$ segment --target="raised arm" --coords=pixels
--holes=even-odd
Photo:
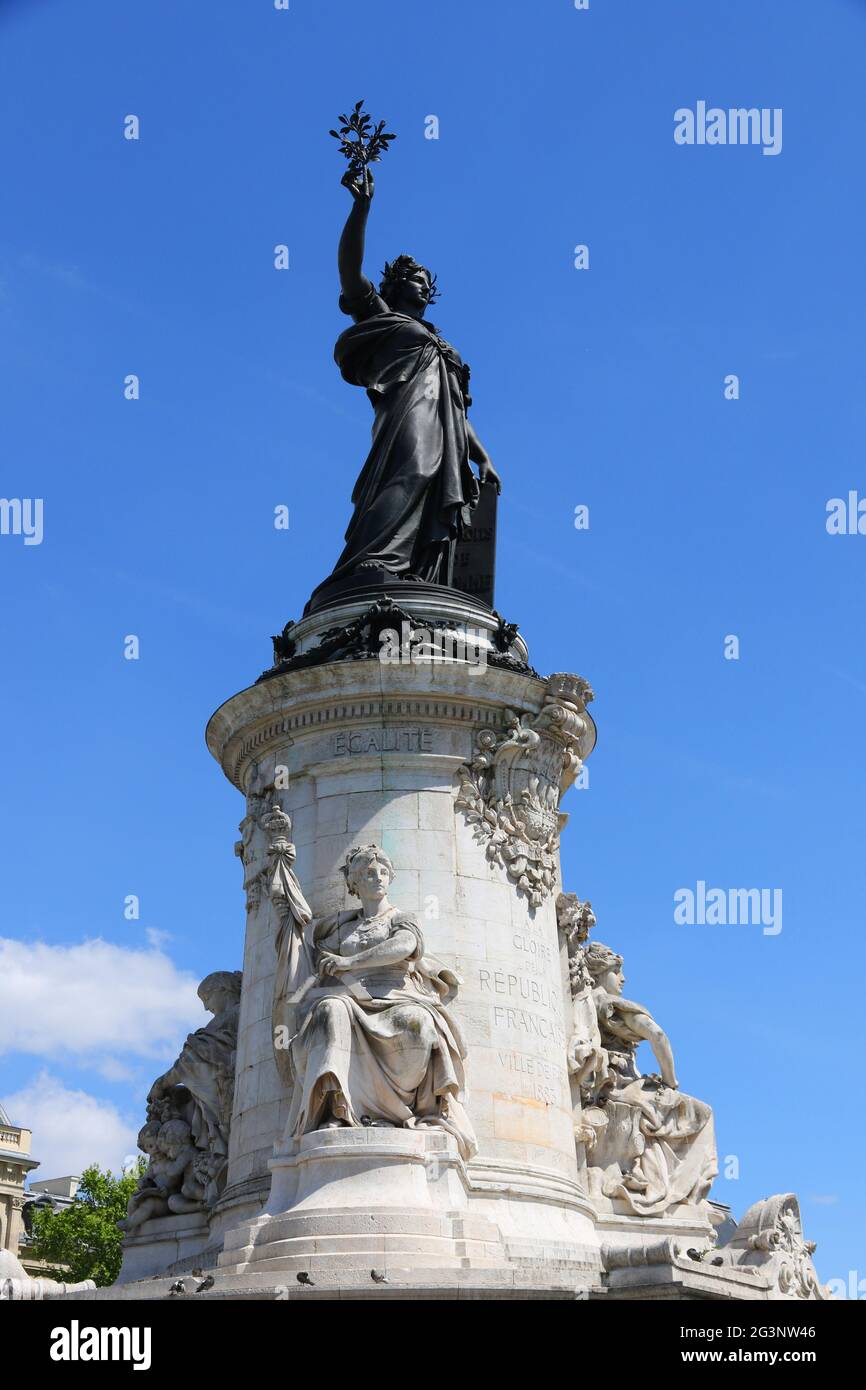
[[[343,230],[338,249],[338,264],[342,294],[349,300],[367,293],[372,288],[362,269],[365,244],[366,224],[374,192],[374,178],[366,167],[361,174],[346,173],[342,181],[352,195],[353,204]]]

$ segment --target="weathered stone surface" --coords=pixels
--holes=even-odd
[[[623,998],[617,953],[587,941],[596,920],[589,904],[561,890],[558,853],[560,798],[595,742],[585,682],[561,675],[548,682],[500,665],[472,673],[466,662],[394,663],[344,659],[277,671],[220,707],[208,727],[209,746],[248,801],[238,844],[248,916],[225,1186],[208,1213],[150,1221],[154,1242],[128,1238],[125,1297],[162,1296],[145,1277],[161,1268],[180,1275],[199,1263],[215,1277],[206,1298],[483,1298],[764,1299],[821,1297],[793,1198],[771,1199],[717,1245],[723,1214],[706,1199],[715,1161],[710,1108],[679,1092],[670,1044],[649,1011]],[[419,1128],[419,1121],[440,1119],[413,1081],[399,1114],[391,1104],[415,1021],[396,1015],[391,1056],[363,1050],[365,1008],[382,1021],[396,1000],[358,969],[370,947],[387,949],[408,922],[413,949],[388,963],[406,985],[417,942],[445,985],[463,1074],[450,1092],[465,1111],[468,1126]],[[360,984],[365,989],[346,1036],[327,1027],[322,1046],[304,1032],[305,1004]],[[653,1045],[662,1075],[642,1078],[633,1059],[643,1037]],[[330,612],[303,619],[297,648],[319,641]],[[352,906],[362,868],[386,897]],[[276,998],[286,1017],[289,1048],[275,1047]],[[288,947],[309,938],[308,972]],[[426,1039],[419,1076],[433,1075]]]
[[[92,1280],[66,1283],[43,1277],[31,1277],[11,1250],[0,1249],[0,1301],[38,1301],[61,1298],[68,1295],[77,1297],[95,1290],[96,1286]]]
[[[555,725],[562,691],[514,671],[488,668],[480,678],[453,661],[410,666],[363,661],[302,669],[276,676],[228,701],[210,722],[209,743],[230,777],[248,791],[248,817],[244,842],[248,919],[228,1184],[267,1176],[268,1154],[260,1140],[271,1121],[260,1114],[280,1096],[280,1083],[263,1001],[273,985],[276,915],[269,905],[268,874],[274,860],[262,810],[276,801],[291,820],[292,869],[316,918],[351,909],[342,870],[348,850],[369,840],[380,845],[394,865],[396,901],[419,925],[425,948],[461,981],[449,1005],[466,1043],[465,1105],[479,1148],[467,1166],[467,1198],[511,1240],[569,1244],[573,1258],[592,1264],[593,1236],[587,1200],[579,1182],[565,1054],[567,1000],[553,898],[534,904],[516,889],[503,866],[488,857],[455,804],[458,769],[470,760],[479,729],[512,728],[515,713]],[[536,1205],[535,1228],[528,1227],[515,1196]],[[595,740],[592,721],[580,715],[584,754]],[[255,865],[262,890],[249,901],[250,865]],[[554,744],[559,766],[566,744]]]

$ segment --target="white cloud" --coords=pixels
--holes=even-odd
[[[97,939],[73,945],[22,942],[0,937],[0,1052],[24,1052],[47,1058],[110,1067],[120,1065],[120,1057],[171,1059],[188,1031],[204,1024],[209,1016],[196,996],[197,978],[179,969],[157,944],[147,949],[125,948]]]
[[[80,1090],[67,1089],[60,1080],[44,1069],[17,1093],[3,1096],[2,1103],[13,1122],[33,1131],[33,1156],[41,1165],[29,1175],[34,1180],[81,1174],[84,1168],[95,1162],[118,1173],[126,1156],[136,1151],[137,1128],[112,1105]]]
[[[142,1080],[141,1071],[128,1066],[114,1057],[106,1055],[93,1061],[93,1065],[98,1074],[110,1082],[127,1082],[136,1083]]]
[[[161,949],[163,945],[169,942],[173,939],[172,933],[158,929],[150,927],[145,928],[145,934],[148,945],[155,949]]]

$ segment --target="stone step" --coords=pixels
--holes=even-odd
[[[221,1263],[235,1263],[243,1251],[265,1243],[269,1246],[285,1240],[303,1240],[317,1241],[327,1238],[357,1237],[371,1241],[410,1234],[412,1239],[461,1239],[501,1244],[497,1227],[487,1217],[457,1213],[437,1213],[423,1211],[387,1210],[372,1212],[342,1211],[312,1214],[290,1213],[246,1224],[226,1233],[223,1254],[232,1256]]]
[[[396,1269],[404,1270],[415,1268],[414,1264],[407,1264],[408,1250],[360,1253],[318,1253],[299,1255],[281,1254],[275,1257],[258,1259],[245,1266],[227,1267],[216,1272],[226,1276],[232,1275],[241,1280],[266,1273],[272,1277],[291,1276],[303,1270],[312,1274],[319,1272],[333,1281],[341,1282],[350,1272],[380,1270],[389,1274]],[[501,1252],[497,1250],[495,1255],[468,1257],[458,1255],[452,1250],[438,1254],[426,1250],[417,1252],[422,1263],[417,1268],[470,1271],[501,1268]]]

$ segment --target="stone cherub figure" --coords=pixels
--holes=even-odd
[[[604,1060],[585,1078],[583,1120],[595,1133],[595,1142],[589,1146],[588,1178],[591,1196],[619,1200],[632,1215],[657,1216],[680,1204],[703,1205],[718,1169],[711,1107],[679,1090],[670,1040],[645,1007],[623,997],[622,957],[597,941],[583,948],[583,965],[592,982],[592,996]],[[659,1065],[659,1074],[641,1075],[635,1062],[639,1042],[648,1041]]]
[[[454,1136],[464,1159],[476,1152],[475,1136],[463,1106],[465,1045],[455,1018],[447,1006],[460,981],[426,953],[418,919],[390,904],[388,893],[395,873],[389,857],[374,844],[350,850],[343,869],[349,892],[360,899],[361,908],[312,917],[291,867],[294,857],[289,818],[276,809],[267,820],[273,839],[271,896],[279,922],[276,940],[278,959],[273,1011],[275,1054],[280,1073],[293,1090],[285,1137],[290,1141],[317,1129],[367,1125],[443,1128]]]
[[[436,294],[434,275],[406,254],[387,264],[377,291],[362,271],[366,225],[375,190],[371,169],[351,168],[342,180],[354,200],[339,243],[340,308],[356,321],[337,341],[334,355],[345,381],[365,388],[375,411],[371,448],[352,495],[354,511],[347,530],[345,547],[327,584],[363,570],[444,585],[452,583],[455,544],[479,495],[479,482],[500,489],[500,481],[468,417],[470,370],[425,315]],[[479,481],[475,479],[469,460],[478,465]]]
[[[123,1228],[129,1233],[153,1217],[210,1209],[216,1201],[225,1183],[234,1079],[241,973],[220,971],[207,976],[198,989],[199,999],[214,1016],[206,1025],[189,1035],[174,1065],[154,1082],[148,1095],[148,1121],[138,1136],[139,1147],[149,1156],[148,1166],[131,1198]]]
[[[138,1136],[139,1147],[150,1156],[148,1166],[130,1200],[123,1228],[129,1234],[152,1218],[202,1209],[204,1193],[195,1178],[196,1150],[189,1125],[183,1120],[175,1118],[163,1122],[150,1120]]]

